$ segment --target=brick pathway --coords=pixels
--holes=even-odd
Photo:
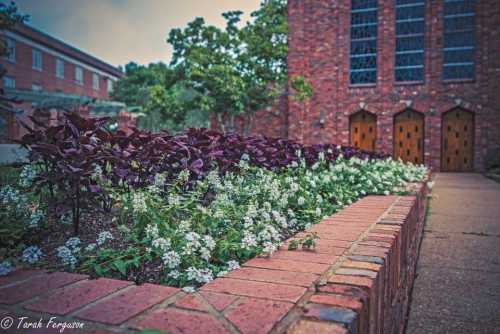
[[[18,325],[20,316],[26,316],[36,321],[41,318],[45,327],[51,316],[57,316],[56,321],[81,321],[85,322],[84,333],[133,333],[146,328],[156,328],[173,334],[184,333],[283,333],[350,333],[357,330],[361,333],[382,326],[384,310],[388,311],[391,303],[383,301],[394,296],[399,283],[404,279],[398,273],[382,272],[389,265],[399,267],[407,248],[406,243],[412,227],[403,225],[410,213],[415,211],[415,197],[371,196],[363,199],[311,228],[310,232],[317,232],[320,238],[315,252],[289,251],[284,247],[270,258],[256,258],[249,261],[241,268],[204,286],[196,294],[187,294],[176,288],[149,284],[137,286],[132,283],[105,278],[90,280],[84,275],[27,270],[16,272],[0,279],[0,319],[12,315],[15,325],[6,332],[55,333],[59,330],[12,330]],[[75,333],[70,328],[63,333]],[[389,305],[383,310],[383,302]]]
[[[425,230],[414,288],[407,334],[424,334],[441,333],[462,334],[500,333],[500,184],[485,178],[478,174],[457,174],[438,174],[433,191],[433,198],[430,205],[430,214]]]

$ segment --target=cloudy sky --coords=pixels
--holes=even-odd
[[[258,8],[260,0],[15,0],[22,13],[30,15],[29,24],[67,43],[91,54],[113,65],[123,65],[131,61],[143,64],[160,61],[169,62],[172,48],[165,42],[169,31],[173,28],[183,27],[194,18],[198,16],[204,17],[209,24],[224,26],[224,22],[221,13],[231,10],[240,10],[245,13],[244,20],[248,19],[250,12]]]

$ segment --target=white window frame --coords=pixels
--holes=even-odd
[[[60,59],[61,58],[56,58],[56,77],[62,79],[64,78],[64,69],[65,65],[64,60]]]
[[[5,46],[8,53],[5,55],[5,59],[6,59],[11,62],[16,62],[16,42],[14,39],[6,37],[4,40]]]
[[[3,77],[3,84],[4,88],[15,88],[15,78],[7,75]],[[12,84],[8,85],[6,84],[6,82],[10,82]]]
[[[79,85],[83,85],[84,83],[84,75],[83,68],[79,66],[75,66],[75,82]]]
[[[99,81],[100,79],[98,74],[96,73],[92,73],[92,88],[95,90],[99,90]]]
[[[33,48],[32,51],[32,69],[40,71],[42,71],[43,67],[42,57],[42,53],[40,50]]]

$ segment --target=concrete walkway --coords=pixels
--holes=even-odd
[[[430,209],[430,214],[425,230],[414,287],[409,321],[406,334],[452,333],[459,334],[500,333],[500,184],[485,178],[478,174],[457,174],[437,174]]]

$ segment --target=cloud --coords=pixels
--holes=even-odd
[[[249,18],[249,13],[258,8],[260,1],[256,0],[105,0],[88,0],[84,1],[72,0],[17,0],[21,12],[31,15],[31,25],[56,37],[105,61],[115,65],[122,65],[131,61],[143,64],[159,61],[169,62],[171,53],[171,49],[166,40],[168,33],[172,28],[183,27],[197,16],[205,17],[207,23],[219,26],[224,26],[224,19],[219,15],[229,10],[241,10],[245,12],[244,20]]]

